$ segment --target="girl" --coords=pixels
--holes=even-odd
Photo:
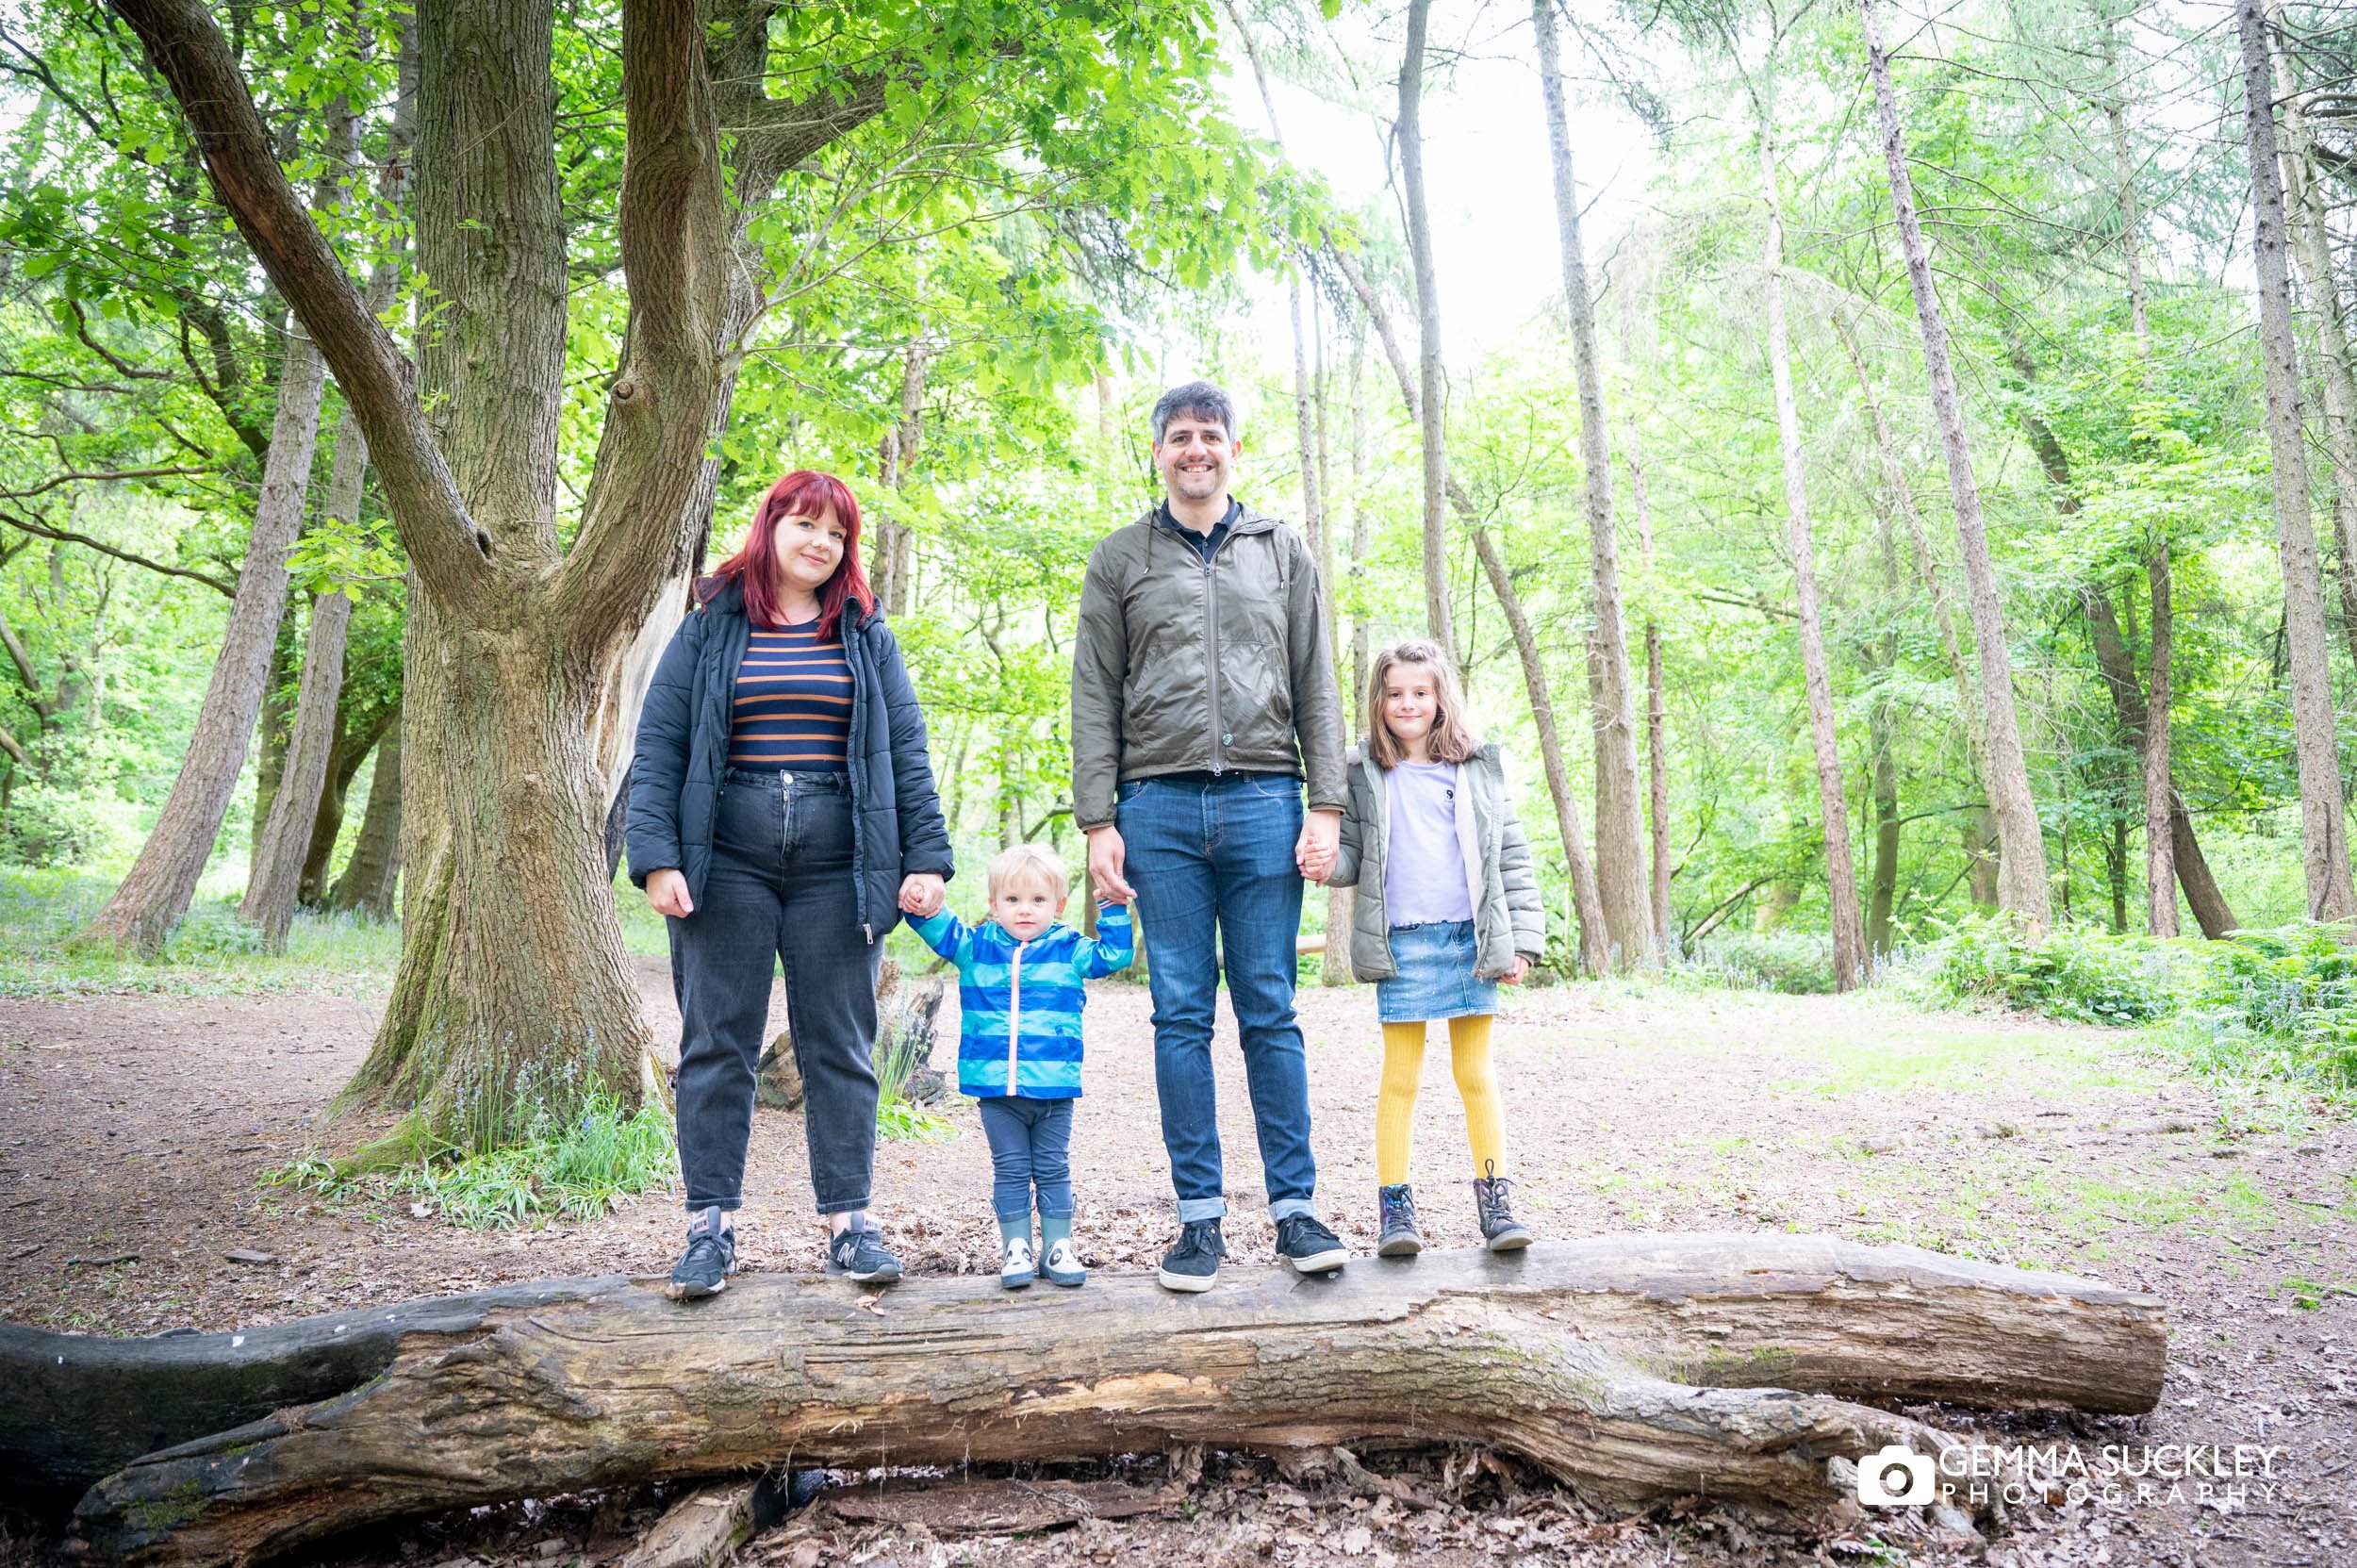
[[[1477,1176],[1472,1186],[1486,1246],[1500,1252],[1526,1247],[1532,1237],[1510,1213],[1503,1150],[1503,1117],[1490,1048],[1496,982],[1519,982],[1543,950],[1544,920],[1528,846],[1508,801],[1499,750],[1468,732],[1459,685],[1437,644],[1416,638],[1387,649],[1375,662],[1366,697],[1367,738],[1349,757],[1348,794],[1332,883],[1356,888],[1350,954],[1356,979],[1376,982],[1385,1053],[1376,1120],[1380,1256],[1411,1256],[1422,1248],[1409,1180],[1411,1122],[1428,1020],[1445,1017]]]
[[[929,763],[924,720],[895,642],[859,565],[859,506],[840,479],[803,470],[784,476],[766,492],[744,546],[697,586],[698,602],[665,652],[644,703],[633,766],[625,837],[633,877],[669,923],[684,1032],[675,1091],[678,1143],[691,1227],[668,1293],[683,1301],[718,1294],[736,1263],[731,1216],[739,1205],[773,966],[783,961],[793,1045],[801,1072],[812,1186],[830,1229],[828,1270],[862,1282],[897,1280],[901,1271],[868,1215],[879,1089],[870,1060],[877,1024],[874,992],[883,938],[900,914],[938,910],[953,863]]]

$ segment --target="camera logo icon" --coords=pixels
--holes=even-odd
[[[1896,1442],[1857,1461],[1857,1495],[1863,1505],[1886,1508],[1925,1504],[1935,1502],[1936,1466],[1933,1459]]]

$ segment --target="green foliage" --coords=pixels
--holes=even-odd
[[[917,1065],[923,1040],[920,1031],[900,1026],[902,1021],[897,1011],[888,1015],[873,1048],[872,1063],[879,1082],[878,1134],[888,1140],[933,1141],[954,1135],[954,1130],[946,1119],[910,1101],[905,1095],[906,1082]]]
[[[2173,957],[2168,945],[2133,937],[2116,937],[2081,927],[2057,927],[2042,940],[2031,940],[2011,916],[1969,916],[1949,926],[1945,934],[1933,944],[1922,982],[1928,996],[1943,1005],[1995,1003],[2066,1020],[2121,1026],[2152,1022],[2174,1011]]]
[[[399,927],[339,915],[299,910],[283,950],[263,948],[256,930],[238,917],[235,897],[200,897],[154,961],[77,946],[72,940],[102,908],[115,879],[74,867],[30,868],[0,866],[0,996],[147,993],[196,995],[251,994],[298,990],[353,993],[377,993],[390,979],[399,955]]]
[[[428,1144],[413,1165],[347,1174],[335,1163],[313,1154],[264,1173],[264,1185],[309,1189],[330,1198],[359,1197],[407,1199],[469,1229],[509,1229],[559,1219],[588,1220],[618,1209],[636,1195],[670,1184],[677,1166],[671,1116],[653,1101],[630,1113],[602,1089],[595,1089],[569,1124],[556,1126],[545,1109],[532,1118],[518,1140],[488,1152],[461,1155],[453,1146]]]
[[[2339,928],[2309,921],[2272,930],[2243,931],[2210,948],[2173,1036],[2199,1068],[2214,1076],[2281,1081],[2315,1089],[2340,1099],[2357,1098],[2357,960]]]
[[[1712,984],[1796,995],[1832,994],[1837,988],[1831,942],[1828,935],[1791,931],[1760,933],[1737,933],[1708,938],[1679,966],[1680,972]]]

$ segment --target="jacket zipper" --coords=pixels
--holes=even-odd
[[[1217,551],[1204,565],[1207,649],[1206,675],[1211,724],[1211,771],[1215,776],[1224,770],[1224,761],[1218,684],[1219,676],[1219,649],[1215,566]],[[1228,541],[1223,539],[1220,548],[1225,550]]]
[[[1007,1095],[1014,1098],[1018,1092],[1017,1073],[1020,1018],[1021,963],[1029,942],[1017,943],[1011,959],[1011,994],[1010,999]]]

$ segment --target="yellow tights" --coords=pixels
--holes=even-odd
[[[1427,1023],[1418,1021],[1383,1024],[1384,1060],[1377,1105],[1376,1136],[1378,1181],[1385,1186],[1409,1180],[1412,1116],[1422,1072]],[[1448,1019],[1455,1079],[1463,1102],[1475,1175],[1505,1174],[1502,1109],[1491,1049],[1492,1015],[1475,1015]]]

